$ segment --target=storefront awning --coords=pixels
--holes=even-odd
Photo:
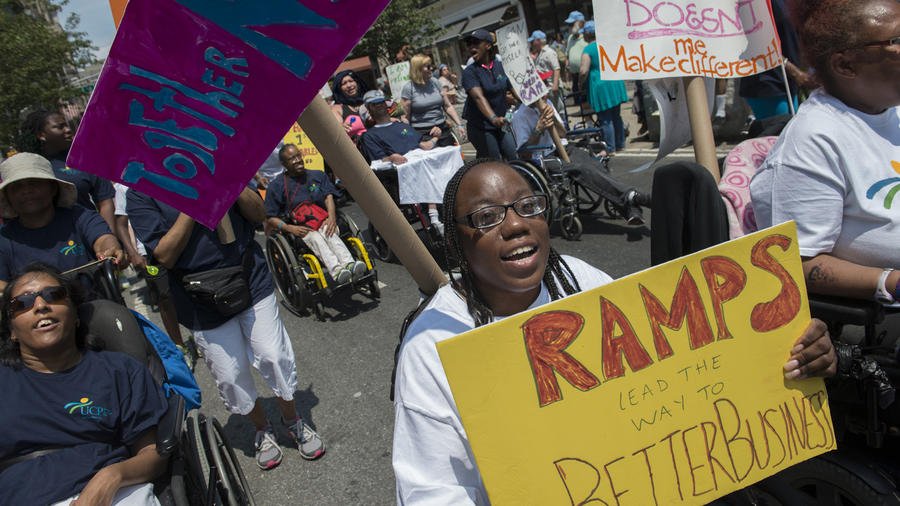
[[[334,73],[337,73],[346,70],[351,70],[357,72],[362,72],[371,68],[371,62],[368,56],[351,59],[343,61]]]
[[[485,12],[471,18],[465,28],[468,33],[475,30],[481,28],[499,23],[503,18],[505,13],[510,6],[508,4]]]
[[[454,38],[460,35],[463,31],[467,25],[468,21],[467,19],[464,19],[453,23],[444,28],[440,36],[434,42],[435,44],[449,40]]]

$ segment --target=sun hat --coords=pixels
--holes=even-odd
[[[49,160],[37,154],[24,152],[12,156],[0,164],[0,208],[0,215],[4,218],[14,218],[18,216],[10,205],[5,192],[7,186],[18,181],[29,179],[41,179],[55,181],[59,187],[58,199],[56,205],[60,207],[70,207],[77,201],[77,190],[74,184],[56,178]]]
[[[492,34],[488,30],[482,29],[477,29],[472,32],[467,36],[465,38],[466,42],[473,39],[491,43],[494,44],[494,39]]]
[[[568,24],[572,24],[578,21],[585,21],[585,16],[581,12],[577,11],[571,11],[568,17],[564,22]]]
[[[368,105],[368,104],[381,103],[386,101],[385,95],[379,90],[373,90],[366,92],[363,98],[364,103]]]
[[[585,22],[584,26],[579,30],[579,33],[595,33],[595,24],[593,20],[592,20]]]
[[[540,39],[546,40],[546,33],[540,30],[536,30],[534,31],[533,31],[530,37],[528,37],[527,41],[530,42]]]

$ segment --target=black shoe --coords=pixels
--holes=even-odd
[[[651,199],[650,195],[632,189],[625,195],[625,200],[628,205],[644,207],[651,207]]]
[[[645,224],[640,207],[631,205],[626,207],[624,215],[627,224],[634,226],[644,225]]]

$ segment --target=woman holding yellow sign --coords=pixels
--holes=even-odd
[[[481,159],[467,163],[448,184],[443,201],[448,261],[459,264],[460,273],[417,310],[405,333],[398,353],[395,388],[395,420],[393,458],[399,504],[490,504],[436,347],[437,343],[478,327],[612,281],[610,276],[578,259],[559,255],[550,246],[546,196],[535,192],[524,177],[511,166],[499,161]],[[784,368],[786,378],[795,379],[813,375],[833,375],[837,366],[834,351],[823,322],[814,320],[796,343]]]

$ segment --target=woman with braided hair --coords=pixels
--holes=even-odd
[[[393,464],[397,482],[398,504],[488,504],[488,500],[436,349],[436,343],[475,328],[580,291],[594,288],[613,280],[608,275],[577,259],[559,255],[550,247],[547,196],[535,193],[525,178],[507,163],[489,159],[479,159],[465,164],[449,182],[444,195],[445,244],[448,262],[459,265],[459,276],[453,276],[453,282],[440,288],[408,328],[399,354],[396,374]]]
[[[465,164],[448,183],[443,200],[446,254],[449,263],[459,265],[459,271],[426,302],[409,325],[398,352],[394,394],[395,414],[393,458],[398,504],[490,504],[436,348],[437,343],[481,326],[584,290],[589,290],[612,281],[610,276],[578,259],[559,255],[550,245],[546,196],[535,192],[523,175],[506,163],[490,159],[478,159]],[[822,322],[815,319],[797,342],[785,367],[785,376],[792,379],[812,375],[834,374],[836,362],[833,347]]]

